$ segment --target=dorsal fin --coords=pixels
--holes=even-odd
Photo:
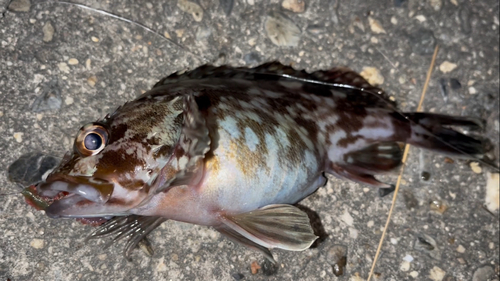
[[[387,96],[383,90],[370,84],[359,74],[345,67],[337,67],[324,71],[321,70],[309,73],[304,70],[297,70],[289,66],[286,66],[278,62],[271,62],[260,65],[254,68],[222,66],[218,67],[210,65],[205,65],[191,71],[185,72],[178,72],[164,78],[157,83],[154,87],[192,79],[220,78],[229,79],[233,78],[254,81],[279,81],[294,80],[303,83],[303,90],[308,93],[324,96],[324,93],[331,93],[330,90],[334,90],[345,95],[350,104],[368,107],[388,108],[392,109],[396,106]]]

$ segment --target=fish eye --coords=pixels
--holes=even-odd
[[[94,155],[98,153],[106,146],[108,139],[108,133],[106,129],[101,125],[92,123],[82,127],[78,135],[75,140],[75,149],[83,156],[87,156]]]
[[[91,133],[87,134],[84,140],[83,144],[85,148],[92,151],[96,150],[100,148],[102,144],[102,140],[101,136],[95,133]]]

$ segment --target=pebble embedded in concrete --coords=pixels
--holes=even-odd
[[[361,76],[367,80],[370,84],[375,85],[382,85],[384,82],[384,78],[381,73],[380,70],[374,67],[366,67],[368,66],[364,67],[360,74]]]
[[[36,239],[32,239],[30,243],[30,246],[36,249],[42,249],[45,245],[45,241],[43,239],[39,239],[35,238]]]
[[[50,22],[46,22],[42,29],[43,33],[43,38],[41,39],[45,42],[49,42],[53,40],[53,37],[55,30],[51,23]]]
[[[448,73],[456,69],[457,68],[457,64],[447,61],[445,61],[441,63],[439,67],[440,71],[444,73]]]
[[[446,274],[446,272],[442,269],[436,266],[435,266],[430,270],[429,274],[429,278],[434,281],[442,281],[444,278]]]
[[[371,31],[377,34],[383,34],[387,33],[386,31],[378,20],[370,16],[369,15],[368,20],[370,27]]]
[[[278,46],[290,47],[294,47],[298,45],[300,39],[301,31],[295,23],[291,20],[282,14],[275,12],[268,15],[265,21],[265,27],[266,33],[268,37],[272,43]]]
[[[28,12],[30,9],[31,4],[29,0],[15,0],[11,2],[10,3],[8,7],[11,10],[17,12]]]
[[[491,212],[494,213],[498,211],[500,206],[500,188],[499,190],[500,182],[500,174],[498,173],[492,173],[488,172],[487,174],[486,172],[486,176],[487,184],[486,182],[485,204],[486,208]]]
[[[305,8],[305,0],[283,0],[282,3],[282,7],[287,10],[289,10],[295,13],[300,13],[304,12]]]

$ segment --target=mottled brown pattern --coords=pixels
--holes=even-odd
[[[131,156],[128,155],[125,148],[117,150],[108,150],[103,153],[102,157],[99,161],[96,166],[97,170],[94,174],[95,177],[101,178],[105,179],[108,175],[117,173],[121,174],[132,173],[132,175],[137,167],[144,167],[145,163],[143,159],[139,159],[135,153]]]

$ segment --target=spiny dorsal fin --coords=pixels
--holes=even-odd
[[[294,206],[282,204],[274,204],[246,213],[230,216],[223,216],[222,220],[225,225],[247,239],[266,248],[279,248],[292,251],[301,251],[309,248],[314,241],[318,238],[314,233],[309,221],[307,214]]]
[[[380,88],[372,86],[359,74],[345,67],[337,67],[324,71],[317,71],[309,73],[304,70],[297,70],[289,66],[286,66],[278,62],[269,62],[253,68],[222,66],[218,67],[210,65],[205,65],[191,71],[185,72],[178,72],[164,78],[157,83],[154,87],[156,87],[167,84],[171,84],[192,79],[220,78],[229,79],[243,79],[251,81],[279,81],[294,80],[302,83],[304,92],[316,95],[330,94],[331,89],[341,93],[346,94],[346,98],[353,104],[361,106],[389,108],[393,109],[395,105]]]

